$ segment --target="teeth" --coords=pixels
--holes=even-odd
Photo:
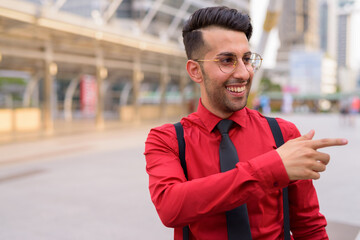
[[[241,87],[236,87],[230,86],[232,87],[227,87],[227,91],[228,89],[229,91],[239,93],[245,90],[245,86]]]

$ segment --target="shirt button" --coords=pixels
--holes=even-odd
[[[278,182],[274,182],[273,185],[274,187],[278,187],[279,185],[279,183]]]

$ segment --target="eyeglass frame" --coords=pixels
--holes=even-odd
[[[226,74],[229,74],[234,72],[237,66],[239,61],[237,55],[232,53],[231,54],[227,53],[228,56],[229,55],[235,56],[236,59],[233,65],[233,67],[232,71],[228,72],[224,72],[221,67],[219,63],[220,61],[221,60],[216,58],[214,59],[203,59],[201,60],[197,59],[192,59],[193,61],[198,62],[211,62],[209,61],[217,62],[219,67],[220,71]],[[243,54],[246,55],[246,54],[255,55],[257,57],[259,57],[260,62],[259,66],[255,69],[256,68],[252,67],[252,71],[256,72],[259,68],[260,69],[263,59],[260,54],[256,53],[248,52],[250,53]],[[245,66],[248,71],[248,69],[245,63],[244,64]],[[225,55],[227,55],[226,54],[222,54]],[[249,60],[251,60],[250,57]]]

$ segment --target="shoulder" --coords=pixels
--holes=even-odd
[[[177,137],[175,136],[176,134],[174,124],[168,123],[163,125],[162,125],[151,129],[148,135],[148,140],[152,138],[160,139],[165,138],[165,139]]]
[[[299,137],[301,135],[298,129],[295,124],[284,119],[280,118],[276,118],[277,122],[278,122],[284,137],[285,142],[291,139]]]
[[[160,135],[170,137],[175,137],[176,139],[176,133],[174,123],[167,123],[160,126],[152,128],[150,131],[149,135]],[[182,118],[180,122],[184,128],[188,128],[192,127],[201,123],[201,121],[197,113],[195,112],[194,112],[185,117]]]
[[[145,153],[156,150],[156,151],[160,150],[161,151],[177,151],[177,139],[174,125],[169,123],[156,127],[152,128],[149,132],[145,143]]]
[[[300,136],[300,133],[298,129],[295,124],[282,118],[276,117],[271,116],[271,117],[276,119],[279,125],[283,135],[284,139],[284,141],[287,141],[291,139],[296,138]],[[263,115],[259,112],[255,110],[250,109],[246,109],[248,113],[249,118],[253,121],[257,121],[262,124],[268,124],[266,118],[267,117]]]

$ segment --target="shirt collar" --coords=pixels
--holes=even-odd
[[[205,108],[202,104],[200,98],[197,110],[198,115],[200,119],[203,123],[209,132],[211,132],[222,118],[219,117],[215,115]],[[242,127],[246,127],[247,125],[247,120],[248,112],[246,107],[236,112],[235,112],[231,115],[229,119],[234,121],[236,123]]]

